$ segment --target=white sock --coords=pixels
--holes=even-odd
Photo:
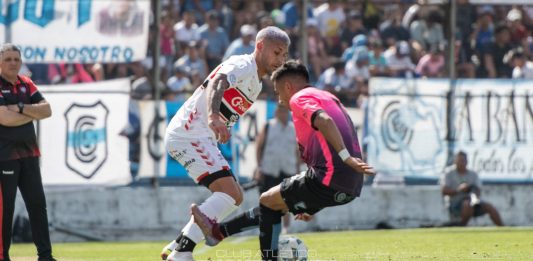
[[[201,242],[200,241],[204,238],[203,234],[201,230],[198,226],[194,221],[192,217],[190,220],[182,230],[184,236],[186,236],[195,243]]]
[[[172,251],[173,250],[177,247],[178,243],[177,244],[176,240],[172,240],[169,244],[166,245],[164,249],[165,251],[168,250]]]
[[[202,212],[210,218],[215,219],[219,222],[223,220],[239,207],[234,204],[236,203],[234,199],[226,193],[218,192],[214,192],[211,196],[204,201],[199,207]],[[191,240],[196,243],[200,242],[204,238],[203,234],[201,230],[196,223],[195,224],[192,218],[182,230],[184,236],[186,236]]]
[[[210,218],[215,219],[219,222],[223,220],[239,207],[235,205],[236,201],[232,197],[225,193],[219,192],[214,192],[211,196],[204,201],[199,207],[202,212]]]

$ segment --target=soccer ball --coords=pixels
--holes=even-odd
[[[303,241],[299,239],[294,236],[282,236],[279,240],[278,249],[279,247],[279,256],[278,261],[306,261],[308,257],[307,248],[303,242]]]

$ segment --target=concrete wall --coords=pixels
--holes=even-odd
[[[158,190],[140,187],[122,187],[116,188],[46,189],[49,220],[52,227],[52,237],[54,241],[82,241],[84,236],[108,240],[169,240],[175,237],[178,230],[185,225],[188,220],[189,207],[192,202],[201,202],[211,194],[205,189],[197,187],[163,187]],[[291,233],[319,229],[337,230],[344,229],[370,229],[375,227],[378,222],[383,221],[397,228],[418,227],[422,225],[440,224],[449,220],[438,186],[414,186],[406,187],[396,186],[394,187],[365,187],[361,197],[348,205],[326,209],[319,213],[316,220],[310,223],[294,221],[291,227]],[[500,212],[505,223],[512,226],[533,226],[533,198],[530,194],[533,186],[519,185],[483,186],[482,200],[490,201]],[[257,190],[246,191],[244,204],[239,211],[255,206],[259,200]],[[489,217],[481,217],[473,221],[470,225],[491,225]],[[17,204],[20,212],[22,201],[19,196]]]

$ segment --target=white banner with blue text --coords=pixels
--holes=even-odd
[[[140,0],[19,0],[15,1],[0,1],[0,41],[13,43],[20,47],[23,60],[27,63],[122,63],[143,60],[146,56],[150,7],[150,1]]]
[[[533,182],[533,98],[533,81],[493,80],[456,80],[454,96],[447,96],[452,87],[447,79],[411,79],[373,78],[370,83],[370,97],[367,110],[367,134],[365,140],[367,144],[368,160],[380,173],[400,176],[436,179],[446,171],[448,166],[453,163],[453,155],[459,151],[467,152],[469,168],[477,172],[484,181],[505,182]]]

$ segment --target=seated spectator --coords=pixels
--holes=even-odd
[[[402,41],[410,41],[410,33],[408,29],[401,24],[402,16],[399,10],[398,10],[391,14],[390,18],[386,20],[380,25],[379,29],[381,37],[385,47],[388,48],[392,46],[397,42]]]
[[[312,70],[311,69],[313,79],[319,77],[323,70],[329,66],[329,59],[326,52],[326,48],[325,41],[318,29],[316,20],[310,18],[307,22],[308,44],[308,52],[309,62],[311,66]]]
[[[514,67],[512,74],[512,78],[515,79],[533,79],[533,62],[528,60],[526,55],[525,54],[521,48],[513,50],[510,54],[511,58],[510,62],[513,67]]]
[[[333,63],[333,65],[327,69],[321,74],[317,83],[317,87],[325,90],[330,92],[334,94],[344,103],[348,103],[354,106],[357,96],[357,89],[352,79],[346,75],[345,70],[345,63],[339,60],[338,60]]]
[[[103,81],[104,79],[104,68],[102,64],[100,63],[94,63],[92,64],[85,64],[84,67],[94,81]]]
[[[254,26],[245,24],[241,26],[240,31],[241,37],[234,40],[230,45],[224,54],[223,61],[228,59],[231,56],[236,55],[249,54],[253,53],[255,47],[255,43],[254,39],[257,32]]]
[[[455,57],[457,76],[459,78],[475,78],[476,66],[473,61],[474,53],[473,47],[468,43],[466,43],[459,39],[457,39],[455,45]]]
[[[330,0],[320,5],[314,9],[314,18],[317,22],[317,27],[321,36],[324,37],[328,54],[331,53],[328,51],[336,52],[341,52],[336,55],[342,55],[342,51],[340,43],[340,29],[346,18],[344,11],[344,7],[342,1],[335,0],[333,1]]]
[[[180,58],[175,62],[174,67],[179,66],[183,66],[186,68],[190,68],[191,72],[196,71],[199,77],[203,79],[207,78],[208,70],[207,65],[204,59],[200,58],[200,51],[197,42],[190,42],[186,49],[185,55]]]
[[[348,17],[347,24],[342,30],[341,35],[341,44],[342,50],[344,50],[348,48],[352,43],[353,38],[357,35],[364,35],[368,32],[367,31],[362,22],[362,19],[361,14],[355,11],[352,11],[349,15]]]
[[[475,25],[474,26],[474,30],[473,35],[475,42],[475,49],[479,52],[481,52],[484,46],[491,42],[493,37],[494,31],[493,20],[494,12],[493,8],[489,6],[484,6],[481,10]]]
[[[193,16],[197,22],[198,20],[198,24],[203,24],[205,15],[209,13],[209,11],[212,11],[214,7],[214,1],[212,0],[188,0],[186,1],[179,1],[182,2],[182,3],[180,8],[185,12],[189,12]]]
[[[289,1],[283,5],[281,9],[282,11],[285,15],[285,28],[290,30],[293,31],[297,31],[299,30],[298,26],[301,18],[301,12],[302,8],[301,5],[301,1],[297,0],[298,1]],[[307,18],[313,18],[313,10],[311,5],[309,5],[308,8]]]
[[[356,49],[359,47],[366,47],[367,43],[367,39],[366,35],[362,34],[361,34],[354,36],[352,40],[352,45],[343,52],[342,57],[342,61],[346,62],[352,59]]]
[[[424,55],[419,61],[415,70],[418,75],[429,78],[439,78],[444,77],[445,58],[443,54],[443,48],[438,45],[434,45],[430,47],[430,52]]]
[[[352,79],[353,82],[363,82],[369,80],[370,76],[369,65],[369,55],[368,48],[364,46],[357,48],[353,58],[346,63],[345,71],[347,76]]]
[[[198,41],[199,39],[198,30],[198,26],[195,22],[195,18],[193,14],[188,11],[184,11],[182,16],[182,20],[175,24],[173,28],[175,35],[175,39],[177,44],[178,56],[183,55],[183,52],[191,41]]]
[[[461,151],[456,154],[455,161],[455,167],[456,169],[446,173],[441,181],[442,193],[449,204],[448,208],[452,222],[460,220],[458,224],[465,227],[468,223],[471,217],[476,217],[488,214],[495,225],[500,226],[504,225],[498,212],[490,203],[480,200],[481,190],[481,182],[477,174],[473,171],[467,169],[467,154]]]
[[[522,14],[520,10],[516,8],[512,8],[508,13],[506,19],[507,19],[510,30],[511,36],[511,41],[514,45],[519,46],[523,46],[526,40],[528,35],[528,31],[522,22]]]
[[[371,76],[390,76],[390,73],[388,65],[384,55],[382,43],[379,39],[371,39],[369,44],[370,48],[369,57],[369,68]]]
[[[78,64],[50,64],[48,72],[49,74],[49,78],[52,84],[59,84],[64,83],[62,84],[84,83],[93,82],[94,80],[88,72],[87,72],[82,64],[76,63]]]
[[[442,15],[438,9],[430,8],[422,15],[422,19],[417,20],[410,24],[410,33],[412,41],[412,45],[416,51],[417,57],[421,57],[432,45],[437,45],[445,42],[443,29],[441,24],[442,20]]]
[[[175,95],[173,99],[176,101],[185,101],[194,90],[194,87],[192,86],[188,76],[187,68],[180,66],[176,66],[174,69],[174,75],[167,80],[167,86],[170,92],[171,92]]]
[[[206,60],[209,70],[213,70],[222,60],[225,51],[229,45],[229,41],[227,33],[223,28],[219,26],[220,21],[218,13],[215,11],[210,11],[207,15],[207,23],[200,27],[198,30],[202,44],[205,50],[204,52]]]
[[[350,89],[352,86],[352,82],[350,78],[345,74],[345,63],[341,61],[335,61],[332,66],[327,69],[321,74],[317,83],[317,87],[328,91],[333,93],[337,90],[346,89]]]
[[[160,60],[162,60],[165,65],[161,70],[161,78],[165,80],[171,75],[173,65],[175,58],[174,30],[173,29],[173,19],[170,12],[163,11],[161,15],[161,23],[159,28],[160,32]]]
[[[415,66],[411,60],[410,55],[410,49],[409,44],[405,41],[401,41],[396,43],[394,47],[389,48],[384,54],[384,56],[391,71],[391,76],[402,77],[406,77],[410,73],[414,72]]]
[[[501,24],[496,27],[495,31],[495,35],[494,42],[491,42],[486,45],[483,50],[483,64],[489,78],[510,78],[512,75],[512,71],[511,67],[504,62],[504,57],[513,47],[511,43],[511,37],[509,29],[505,24]]]

